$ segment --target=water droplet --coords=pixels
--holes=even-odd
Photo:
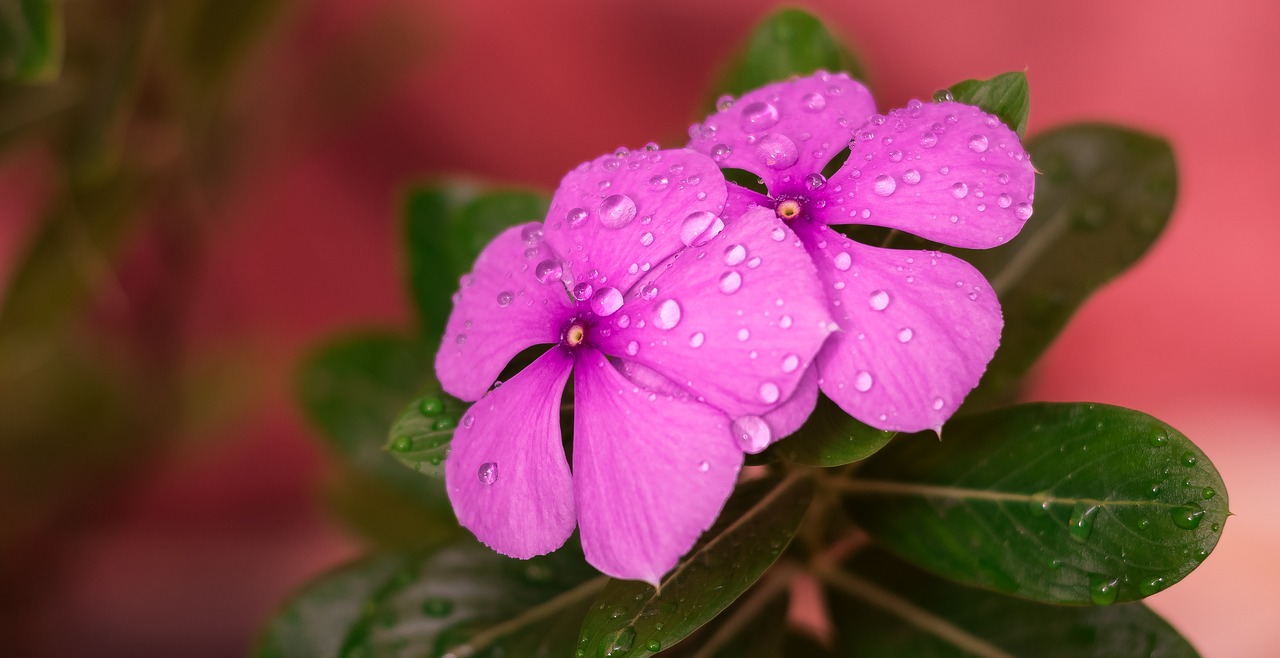
[[[1183,466],[1190,467],[1195,466],[1198,460],[1197,456],[1191,452],[1186,452],[1182,454],[1180,461]]]
[[[774,404],[779,398],[780,392],[777,386],[771,382],[764,382],[758,389],[759,398],[766,404]]]
[[[660,642],[656,640],[651,640],[646,643],[646,650],[652,652],[657,652],[661,650],[662,646]]]
[[[731,429],[741,449],[748,454],[755,454],[760,452],[768,446],[772,437],[770,428],[763,418],[756,416],[743,416],[732,420]]]
[[[1167,445],[1169,440],[1166,432],[1159,428],[1151,437],[1149,441],[1152,447],[1161,447]]]
[[[997,198],[997,205],[1001,208],[1008,208],[1012,203],[1012,198],[1009,194],[1005,193],[1000,193]]]
[[[619,309],[623,304],[624,299],[622,293],[615,288],[611,287],[601,287],[591,298],[591,308],[598,316],[605,317],[611,315]]]
[[[580,226],[586,221],[588,214],[586,209],[576,207],[569,210],[566,214],[566,221],[570,227],[576,227]]]
[[[446,416],[437,419],[432,425],[432,429],[436,431],[451,429],[455,427],[456,419]]]
[[[900,343],[907,343],[912,339],[914,334],[912,329],[908,328],[902,328],[897,334],[897,338]]]
[[[463,428],[468,429],[472,428],[475,423],[475,417],[473,413],[468,413],[462,417],[461,424]]]
[[[722,293],[731,294],[737,291],[742,286],[742,276],[736,271],[730,271],[725,273],[720,277],[719,284],[719,288]]]
[[[484,462],[478,469],[477,473],[479,481],[485,485],[491,485],[495,483],[497,478],[497,464],[494,462]]]
[[[711,154],[712,159],[716,162],[722,162],[728,158],[732,153],[732,149],[728,144],[720,143],[712,147]]]
[[[634,628],[630,626],[619,631],[606,651],[604,655],[607,657],[620,656],[630,650],[634,643],[636,632]]]
[[[799,152],[794,142],[786,136],[778,133],[770,133],[758,141],[756,149],[764,159],[765,164],[774,170],[782,170],[792,167],[798,160]]]
[[[426,397],[421,400],[419,406],[420,413],[424,416],[432,417],[440,414],[444,409],[444,404],[439,398],[433,397]]]
[[[945,406],[945,402],[942,398],[938,397],[933,400],[932,406],[934,410],[940,410]]]
[[[535,246],[542,238],[544,234],[542,224],[531,224],[521,228],[521,238],[528,246]]]
[[[514,296],[512,292],[508,291],[502,291],[497,294],[496,300],[499,307],[507,307],[512,303]]]
[[[738,330],[736,335],[737,339],[741,342],[747,341],[750,337],[750,332],[747,328],[743,327]]]
[[[665,330],[669,330],[675,327],[679,322],[681,318],[681,308],[677,301],[673,299],[667,299],[660,304],[654,319],[654,324],[659,328]]]
[[[786,237],[786,231],[779,227],[775,227],[770,234],[771,239],[775,241],[783,241]]]
[[[562,265],[556,260],[552,259],[548,259],[542,261],[535,266],[535,278],[540,282],[545,284],[560,278],[563,272]]]
[[[1162,577],[1155,577],[1144,581],[1139,584],[1139,591],[1144,596],[1150,596],[1166,588],[1166,580]]]
[[[639,348],[639,344],[635,340],[628,342],[626,349],[626,353],[631,356],[637,355]]]
[[[920,139],[920,145],[924,148],[933,148],[938,143],[938,136],[932,132],[925,132]]]
[[[909,185],[914,185],[919,183],[921,179],[921,176],[919,171],[915,169],[909,169],[904,172],[902,176],[903,182]]]
[[[779,116],[777,108],[770,103],[762,101],[756,101],[743,106],[741,111],[742,127],[749,132],[761,132],[770,128],[777,124]]]
[[[975,152],[980,153],[984,152],[988,149],[989,141],[987,137],[983,135],[974,135],[970,137],[968,144],[969,149]]]
[[[710,469],[710,463],[705,460],[699,463],[698,468],[699,472],[704,473],[708,472]]]
[[[1216,495],[1216,491],[1211,487],[1206,486],[1202,490],[1202,498],[1207,500],[1212,498]]]
[[[1082,543],[1088,540],[1093,528],[1093,523],[1100,506],[1077,502],[1074,507],[1068,522],[1069,535],[1074,541]]]
[[[1020,202],[1014,206],[1016,216],[1022,220],[1027,220],[1033,215],[1033,209],[1030,203]]]
[[[685,246],[699,246],[709,241],[721,232],[724,227],[723,221],[715,214],[705,211],[698,211],[690,214],[683,220],[680,230],[680,239]]]
[[[422,612],[427,616],[435,618],[441,618],[447,616],[452,612],[454,605],[451,600],[442,598],[431,597],[424,600],[422,606]]]
[[[644,232],[640,238],[640,242],[642,246],[648,246],[652,244],[654,239],[654,236],[652,232]]]
[[[876,178],[873,187],[875,194],[882,197],[890,196],[896,189],[896,182],[893,177],[887,174],[882,174]]]
[[[697,332],[690,336],[689,343],[690,347],[697,348],[704,344],[705,336],[703,332]]]
[[[411,438],[407,436],[399,436],[390,445],[390,450],[397,452],[409,452],[413,447]]]
[[[854,382],[854,388],[860,392],[867,392],[873,387],[873,378],[870,372],[864,371],[860,371],[855,375]]]
[[[654,191],[663,191],[668,187],[669,181],[667,177],[660,174],[658,174],[651,177],[648,181],[650,188]]]
[[[968,193],[968,185],[963,182],[957,182],[951,187],[952,195],[958,199],[962,199],[966,197]]]
[[[1176,526],[1183,529],[1194,529],[1198,527],[1203,519],[1205,512],[1198,504],[1193,503],[1189,503],[1174,508],[1170,510],[1170,514],[1173,521]]]
[[[822,94],[815,92],[811,92],[801,97],[801,107],[805,110],[811,112],[819,112],[825,108],[827,104],[827,100]]]
[[[1090,574],[1089,579],[1089,585],[1090,599],[1095,605],[1104,606],[1113,604],[1117,601],[1119,593],[1119,579],[1094,574]]]
[[[841,271],[847,271],[851,267],[852,259],[848,253],[843,251],[834,256],[833,263],[836,268]]]
[[[788,315],[783,315],[779,320],[779,327],[783,329],[787,329],[791,327],[793,323],[792,317]]]
[[[587,282],[582,282],[575,285],[572,290],[573,297],[578,301],[584,301],[590,298],[594,291],[593,286]]]
[[[886,291],[880,290],[876,290],[871,293],[868,299],[868,303],[871,308],[876,311],[882,311],[886,309],[890,302],[890,296]]]
[[[783,359],[781,365],[781,370],[785,373],[790,373],[795,371],[799,367],[800,359],[796,354],[787,354]]]
[[[736,244],[726,248],[724,255],[724,263],[729,266],[733,266],[741,263],[746,257],[746,249],[740,244]]]

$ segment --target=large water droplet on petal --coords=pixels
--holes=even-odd
[[[968,193],[968,185],[963,182],[957,182],[952,186],[951,191],[953,196],[958,199],[962,199],[966,197]]]
[[[921,179],[920,172],[916,169],[907,169],[902,176],[903,182],[909,185],[914,185],[919,183]]]
[[[690,347],[697,348],[703,344],[705,340],[705,336],[703,332],[696,332],[690,337],[689,342]]]
[[[648,182],[650,187],[654,191],[663,191],[669,186],[669,180],[665,175],[657,174],[650,178]]]
[[[598,207],[601,223],[605,226],[612,229],[622,228],[633,220],[637,211],[635,203],[628,196],[620,194],[613,194],[602,200]]]
[[[897,338],[900,343],[906,343],[912,340],[914,334],[912,328],[902,328],[897,334]]]
[[[670,330],[680,322],[682,309],[675,299],[667,299],[660,304],[654,319],[655,326],[665,330]]]
[[[777,108],[770,103],[763,101],[755,101],[742,107],[741,114],[742,128],[748,132],[761,132],[768,129],[777,124],[779,116]]]
[[[841,271],[846,271],[850,269],[852,262],[851,256],[846,252],[840,252],[833,258],[833,263],[836,268]]]
[[[607,317],[617,311],[623,304],[624,299],[622,293],[615,288],[611,287],[602,287],[593,294],[590,304],[593,312],[602,317]]]
[[[1032,216],[1033,210],[1031,204],[1022,201],[1015,206],[1015,215],[1022,220],[1027,220]]]
[[[827,106],[827,100],[821,93],[813,92],[804,95],[801,99],[801,107],[805,110],[811,112],[819,112]]]
[[[726,248],[724,256],[724,263],[730,266],[739,265],[746,257],[746,249],[740,244],[736,244]]]
[[[528,246],[535,246],[542,238],[544,234],[543,228],[541,224],[531,224],[521,228],[521,238]]]
[[[512,292],[508,291],[502,291],[498,293],[496,301],[500,307],[508,307],[512,302],[514,297]]]
[[[989,141],[987,137],[983,135],[974,135],[970,137],[968,144],[969,149],[975,152],[980,153],[984,152],[988,149]]]
[[[556,260],[552,259],[548,259],[542,261],[535,266],[535,276],[540,283],[548,283],[554,280],[559,280],[563,272],[562,265]]]
[[[756,149],[764,159],[766,165],[775,170],[783,170],[795,165],[798,159],[799,152],[794,142],[786,136],[778,133],[770,133],[758,141]]]
[[[498,475],[496,462],[484,462],[478,469],[477,473],[479,481],[485,485],[491,485],[495,483]]]
[[[735,292],[741,287],[742,281],[741,275],[736,271],[729,271],[722,275],[719,281],[719,287],[720,291],[726,294],[730,294]]]
[[[797,354],[787,354],[783,359],[781,363],[781,370],[785,373],[790,373],[795,371],[799,366],[800,360]]]
[[[588,214],[585,209],[576,207],[569,210],[566,214],[566,221],[570,227],[576,227],[580,226],[586,221]]]
[[[578,301],[584,301],[590,298],[594,291],[593,287],[590,283],[582,282],[575,285],[572,290],[573,297]]]
[[[776,403],[780,395],[780,391],[776,384],[767,381],[760,385],[758,392],[760,400],[767,404],[771,404]]]
[[[881,290],[877,290],[872,292],[868,299],[869,306],[876,311],[882,311],[886,309],[890,302],[890,295],[885,291]]]
[[[705,211],[698,211],[688,215],[683,221],[680,230],[680,237],[683,244],[687,246],[697,246],[706,243],[720,233],[724,227],[723,220],[713,213]]]
[[[932,132],[925,132],[920,139],[920,145],[925,148],[933,148],[938,143],[938,136]]]
[[[867,392],[873,387],[873,377],[868,371],[860,371],[855,375],[854,382],[854,388],[860,392]]]
[[[896,180],[891,176],[887,174],[882,174],[876,178],[873,187],[875,194],[882,197],[890,196],[896,189]]]
[[[763,418],[756,416],[743,416],[733,420],[730,428],[744,453],[755,454],[767,448],[772,437],[770,428]]]

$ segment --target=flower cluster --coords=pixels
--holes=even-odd
[[[998,343],[1002,317],[994,293],[978,271],[947,253],[886,250],[854,242],[829,226],[858,223],[904,230],[936,242],[967,248],[992,247],[1014,236],[1029,216],[1034,172],[1014,132],[978,108],[951,102],[919,103],[879,116],[866,89],[845,75],[821,73],[748,92],[693,128],[687,149],[620,151],[583,164],[563,178],[544,221],[513,227],[494,239],[463,278],[435,365],[445,391],[475,404],[461,418],[445,468],[447,490],[461,524],[501,554],[524,558],[557,549],[578,527],[587,561],[611,576],[657,583],[715,519],[738,478],[744,453],[755,453],[799,428],[815,406],[819,389],[853,416],[877,428],[912,431],[940,427],[977,383]],[[769,188],[766,196],[726,182],[720,167],[753,171]],[[514,357],[537,344],[551,346],[499,387],[495,382]],[[561,415],[572,406],[572,446],[562,442]],[[820,172],[848,147],[848,159],[828,181]]]

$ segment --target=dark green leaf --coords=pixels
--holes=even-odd
[[[1004,247],[982,251],[952,250],[981,270],[998,293],[1005,320],[1002,343],[981,384],[966,400],[966,409],[982,409],[1007,399],[1030,367],[1055,338],[1075,311],[1094,291],[1136,262],[1160,235],[1172,213],[1177,184],[1175,157],[1165,140],[1116,127],[1100,125],[1074,125],[1047,132],[1030,141],[1029,150],[1036,166],[1044,172],[1036,181],[1035,213],[1018,236]]]
[[[444,393],[436,381],[432,380],[427,384],[425,394],[411,402],[401,413],[391,428],[387,441],[386,448],[392,456],[408,467],[434,477],[443,477],[443,462],[448,452],[454,429],[460,417],[468,405]]]
[[[1053,658],[1148,656],[1167,658],[1195,658],[1196,650],[1160,617],[1139,603],[1100,608],[1053,606],[1024,601],[961,586],[921,573],[876,551],[854,560],[851,574],[834,574],[828,578],[828,606],[836,633],[837,656],[929,658],[963,656]]]
[[[768,451],[784,459],[804,465],[826,467],[843,465],[867,458],[883,447],[895,436],[894,432],[878,430],[864,424],[850,416],[824,395],[820,395],[817,406],[803,426],[795,433],[773,445]]]
[[[660,654],[664,658],[777,658],[781,653],[787,627],[786,618],[790,602],[787,587],[789,583],[786,578],[777,578],[776,582],[768,580],[754,587],[717,617],[670,650]]]
[[[14,80],[22,82],[47,82],[56,78],[61,68],[63,41],[61,2],[57,0],[0,0],[0,80]]]
[[[989,113],[995,115],[1021,138],[1025,135],[1030,107],[1029,86],[1024,72],[1008,72],[986,80],[969,79],[956,84],[946,90],[955,101],[977,106]]]
[[[409,559],[401,556],[383,555],[365,559],[338,569],[315,580],[293,595],[269,623],[260,639],[254,655],[258,658],[338,658],[347,634],[361,617],[366,601],[388,582],[397,571],[405,567]]]
[[[1215,546],[1229,511],[1224,483],[1205,455],[1182,434],[1143,413],[1105,405],[1040,403],[1019,406],[958,420],[946,426],[941,442],[930,433],[901,437],[868,461],[846,485],[851,514],[881,545],[932,571],[955,580],[1045,602],[1073,604],[1103,604],[1140,599],[1175,583],[1199,565]]]
[[[324,497],[327,508],[346,529],[367,540],[383,550],[402,551],[433,548],[469,537],[469,533],[458,525],[454,517],[433,500],[433,505],[428,507],[415,495],[385,484],[369,474],[360,473],[348,468],[339,470],[341,474],[325,487]]]
[[[472,268],[475,259],[486,244],[506,228],[517,224],[544,220],[550,201],[545,195],[529,191],[499,190],[484,192],[474,185],[447,182],[412,189],[407,197],[404,224],[410,289],[427,334],[442,335],[452,307],[451,296],[457,289],[459,277]]]
[[[782,9],[762,22],[751,35],[742,51],[737,55],[717,86],[718,94],[738,95],[772,82],[781,81],[796,75],[808,75],[819,69],[832,72],[843,71],[856,79],[866,80],[864,70],[857,60],[825,27],[815,16],[798,9]]]
[[[582,626],[579,648],[589,655],[610,655],[622,651],[635,658],[652,655],[663,648],[670,647],[719,614],[752,585],[779,556],[794,535],[814,493],[811,481],[797,475],[783,481],[760,480],[743,484],[729,500],[716,523],[666,577],[659,591],[643,582],[612,580],[596,600]]]
[[[422,477],[405,469],[383,448],[388,428],[406,403],[413,398],[432,371],[432,348],[423,343],[388,334],[371,333],[338,340],[319,348],[304,361],[297,375],[297,390],[303,409],[328,442],[351,468],[411,496],[441,514],[450,514],[441,479]]]
[[[577,628],[591,599],[608,581],[585,563],[575,539],[558,552],[524,561],[509,559],[475,543],[456,545],[411,562],[365,599],[359,619],[350,625],[343,644],[342,657],[356,656],[398,658],[445,656],[572,656]]]

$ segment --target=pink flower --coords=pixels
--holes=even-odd
[[[770,85],[747,93],[691,129],[690,147],[709,155],[723,167],[748,170],[764,180],[768,197],[732,184],[724,216],[731,218],[758,206],[773,210],[799,237],[817,267],[840,333],[833,335],[815,360],[820,390],[854,417],[879,429],[906,431],[940,428],[978,382],[999,343],[1002,319],[995,293],[977,269],[944,253],[884,249],[858,244],[828,225],[865,224],[903,230],[938,243],[965,248],[990,248],[1014,238],[1032,212],[1034,171],[1016,133],[979,108],[954,102],[912,103],[880,116],[866,87],[844,75],[823,73]],[[820,172],[847,146],[849,158],[828,181]],[[789,403],[807,415],[817,400],[815,395]]]
[[[833,327],[812,262],[786,225],[765,209],[726,225],[720,218],[728,191],[714,161],[691,150],[643,151],[603,156],[566,175],[554,197],[546,221],[513,227],[490,242],[461,284],[435,365],[445,391],[475,404],[461,417],[445,467],[447,491],[460,522],[492,549],[524,559],[559,548],[578,525],[587,560],[608,575],[656,583],[714,520],[734,486],[744,450],[759,451],[771,440],[769,426],[760,418],[794,393],[806,368]],[[562,394],[573,370],[573,471],[565,458],[560,425]],[[512,356],[539,343],[552,346],[506,382],[489,390]]]

